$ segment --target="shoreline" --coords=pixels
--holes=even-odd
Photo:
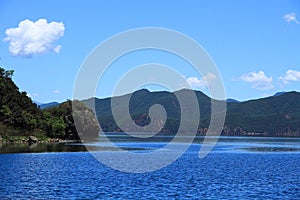
[[[47,153],[62,152],[83,152],[90,151],[86,147],[84,142],[96,142],[94,146],[88,146],[96,151],[101,150],[108,151],[115,150],[114,148],[102,147],[97,146],[97,143],[101,142],[101,136],[96,140],[89,141],[77,140],[70,140],[55,138],[43,138],[43,140],[33,142],[27,139],[19,140],[5,140],[0,142],[0,154],[27,153],[42,153],[49,152]],[[244,136],[221,136],[217,140],[221,142],[225,142],[229,144],[242,143],[246,141],[250,143],[255,142],[259,142],[263,141],[272,143],[278,141],[285,142],[289,141],[290,142],[300,141],[300,137],[266,137],[248,136],[242,135]],[[141,141],[128,138],[124,140],[123,139],[119,140],[118,134],[114,133],[116,137],[114,141],[114,137],[111,138],[113,142],[134,142],[132,143],[139,142],[170,142],[172,139],[171,135],[165,135],[165,138],[158,139],[162,136],[157,136],[155,140]],[[266,147],[260,148],[262,147],[258,146],[254,148],[244,148],[240,150],[247,150],[256,152],[290,152],[291,150],[285,148],[279,149],[281,148],[276,147],[269,149]],[[204,141],[205,137],[203,136],[196,136],[192,143],[195,144],[200,144]],[[128,150],[136,150],[136,147],[130,148],[125,144],[124,148],[129,148]],[[298,152],[300,149],[296,149],[292,150]]]
[[[27,144],[25,143],[32,144],[57,144],[76,143],[82,143],[85,141],[83,140],[68,139],[54,138],[49,138],[34,136],[10,136],[8,137],[0,137],[0,144]],[[221,135],[218,137],[229,137],[227,138],[233,137],[231,138],[237,137],[264,138],[299,138],[300,140],[300,136],[293,135],[289,136],[273,135],[275,136],[261,135],[254,135],[248,134],[250,135]],[[159,134],[158,132],[158,134],[154,136],[166,136],[173,137],[177,134]],[[119,133],[124,134],[128,134],[125,132],[107,132],[104,134],[113,134],[117,135]],[[194,137],[206,137],[206,135],[198,135],[198,134]],[[207,136],[210,137],[214,137],[219,135],[210,135],[212,136]]]
[[[50,138],[31,136],[11,136],[7,137],[0,137],[0,144],[54,144],[73,143],[81,143],[84,141],[80,140],[75,140],[56,138]]]

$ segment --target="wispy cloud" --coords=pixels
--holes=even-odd
[[[263,71],[258,71],[260,72],[252,72],[245,74],[240,77],[240,80],[247,82],[252,84],[252,88],[259,90],[266,90],[273,89],[274,87],[272,77],[267,77]]]
[[[191,86],[190,87],[194,88],[203,89],[212,85],[216,78],[216,75],[212,73],[208,73],[207,75],[202,78],[194,77],[190,77],[186,78],[187,83]]]
[[[5,41],[9,42],[9,49],[10,53],[14,56],[31,57],[36,54],[40,54],[52,51],[58,53],[60,52],[61,46],[54,44],[58,39],[64,35],[65,28],[63,22],[54,22],[48,23],[46,19],[40,19],[35,22],[26,19],[19,23],[18,27],[14,28],[10,28],[5,31],[6,35]]]
[[[27,93],[27,96],[30,97],[30,98],[39,96],[39,94],[37,93]]]
[[[56,89],[52,91],[53,93],[58,94],[61,92],[57,89]]]
[[[296,20],[296,16],[295,12],[290,12],[292,13],[289,13],[283,16],[285,17],[283,17],[288,23],[293,22],[294,22],[298,24],[299,23],[297,19]]]
[[[300,81],[300,71],[292,70],[287,70],[285,75],[280,77],[279,76],[279,80],[283,82],[285,85],[289,83],[290,82],[295,81],[293,82],[298,81]]]

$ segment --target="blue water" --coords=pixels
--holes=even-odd
[[[220,141],[211,153],[203,159],[198,159],[199,144],[193,144],[185,154],[175,162],[165,168],[151,173],[137,174],[125,173],[111,169],[97,161],[89,152],[76,152],[5,154],[0,154],[0,199],[142,199],[251,199],[300,199],[300,159],[299,140],[284,141],[286,140],[267,142],[271,139],[262,140],[244,140],[237,141]],[[143,143],[132,143],[133,146],[143,146]],[[264,147],[263,151],[257,150],[256,147]],[[279,151],[272,151],[279,146]],[[110,152],[113,159],[114,152]],[[157,147],[157,142],[152,144]],[[152,145],[148,142],[147,147]],[[267,150],[272,147],[270,151]]]

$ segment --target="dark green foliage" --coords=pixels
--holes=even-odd
[[[65,130],[66,126],[62,118],[58,116],[54,116],[51,112],[44,111],[43,114],[43,118],[41,128],[46,131],[48,137],[60,138],[64,138],[65,136]]]
[[[19,92],[18,88],[11,79],[13,75],[13,70],[9,70],[7,71],[0,67],[0,125],[3,126],[1,129],[2,130],[0,134],[5,136],[10,131],[6,132],[4,126],[16,130],[15,132],[9,134],[21,134],[25,135],[28,134],[35,129],[38,129],[40,121],[42,114],[38,107],[35,105],[27,95],[26,92]]]
[[[72,103],[71,101],[67,101],[63,103],[56,107],[48,108],[43,110],[43,113],[46,119],[50,119],[45,121],[50,121],[48,128],[51,130],[53,130],[49,132],[57,133],[56,134],[60,135],[60,138],[76,139],[75,138],[77,134],[76,129],[74,125],[74,122],[72,114]]]
[[[58,106],[42,110],[27,96],[26,92],[20,92],[18,87],[12,82],[13,71],[0,68],[0,134],[2,137],[23,136],[37,134],[41,137],[45,137],[46,136],[54,138],[71,139],[80,139],[74,123],[72,112],[72,101],[66,101]],[[84,107],[83,111],[89,115],[80,115],[87,121],[91,123],[90,121],[97,121],[93,118],[93,112],[85,106]],[[98,132],[93,134],[94,137]]]
[[[55,121],[50,122],[51,127],[47,126],[53,131],[50,132],[58,134],[54,137],[58,137],[68,139],[92,139],[98,136],[99,130],[98,124],[93,112],[86,106],[82,102],[76,101],[73,102],[69,100],[56,107],[47,108],[43,110],[44,115],[52,116],[49,119]],[[76,120],[76,125],[75,127],[74,117]]]

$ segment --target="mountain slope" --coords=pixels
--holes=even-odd
[[[227,109],[226,125],[233,127],[240,127],[244,130],[248,132],[258,133],[262,133],[280,135],[285,135],[297,133],[299,134],[300,128],[300,93],[296,92],[288,92],[277,96],[273,96],[265,98],[238,103],[229,103]]]
[[[0,135],[4,136],[8,135],[21,134],[26,134],[33,131],[39,128],[39,121],[42,117],[42,113],[26,94],[26,92],[20,92],[19,89],[11,79],[13,75],[13,71],[0,68]]]
[[[257,135],[280,136],[300,136],[300,93],[296,92],[287,92],[276,96],[242,102],[227,102],[227,113],[223,133],[225,135]],[[175,133],[179,126],[180,120],[180,108],[178,100],[176,98],[176,93],[185,92],[188,90],[181,90],[173,93],[169,92],[150,92],[144,89],[135,92],[131,94],[129,109],[131,116],[135,123],[141,126],[149,125],[150,119],[148,113],[151,106],[155,104],[160,104],[165,108],[168,118],[162,132],[167,133]],[[89,106],[92,106],[95,99],[95,108],[97,116],[103,130],[107,132],[116,131],[122,131],[116,124],[112,115],[111,106],[111,102],[112,98],[100,99],[94,98],[83,101]],[[199,91],[195,91],[198,100],[200,112],[199,134],[204,134],[205,130],[208,126],[210,121],[211,107],[211,99],[203,93]],[[118,97],[112,97],[120,100],[124,99],[128,96],[126,95]]]

